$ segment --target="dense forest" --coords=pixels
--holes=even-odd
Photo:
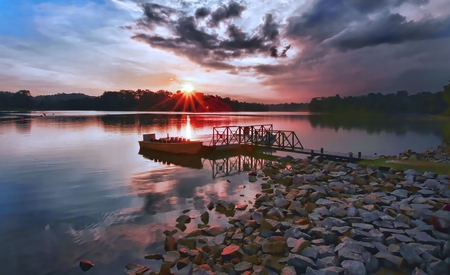
[[[200,112],[254,111],[308,111],[308,103],[263,104],[257,103],[240,102],[227,97],[223,98],[219,96],[207,95],[197,92],[188,94],[178,91],[174,93],[162,90],[155,92],[140,89],[135,91],[131,90],[110,91],[106,91],[100,96],[96,97],[83,94],[61,94],[42,96],[32,96],[30,91],[26,90],[21,90],[15,93],[7,92],[0,92],[0,110],[15,110],[19,109],[34,110],[97,110],[120,111],[177,111]]]
[[[9,92],[0,92],[0,110],[94,110],[117,111],[172,111],[205,112],[252,111],[309,111],[315,113],[329,113],[352,116],[356,114],[371,116],[375,115],[416,114],[428,114],[432,115],[443,114],[450,115],[450,84],[445,86],[443,91],[435,93],[425,92],[409,95],[407,91],[400,91],[388,94],[372,93],[367,95],[342,97],[338,95],[329,97],[313,98],[309,104],[303,103],[268,104],[241,102],[225,97],[204,94],[196,92],[187,94],[180,91],[174,93],[163,90],[155,92],[140,89],[136,90],[105,91],[101,96],[90,96],[83,94],[61,94],[41,96],[32,96],[29,90],[21,90],[15,93]]]
[[[342,98],[338,95],[330,97],[314,98],[310,101],[309,108],[310,112],[330,113],[349,114],[353,115],[356,114],[429,114],[433,115],[442,114],[450,115],[450,84],[443,87],[444,91],[435,93],[427,92],[421,92],[410,96],[407,91],[401,91],[384,95],[380,93],[371,93],[367,95],[357,96],[350,96]]]

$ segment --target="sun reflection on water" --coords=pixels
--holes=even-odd
[[[186,138],[191,139],[192,137],[192,131],[190,122],[190,118],[188,114],[187,116],[186,129]]]

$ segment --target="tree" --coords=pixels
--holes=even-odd
[[[31,92],[28,90],[19,90],[13,95],[12,100],[12,105],[17,108],[31,108],[32,106],[32,99]]]
[[[443,87],[444,89],[444,98],[448,105],[448,106],[445,112],[444,113],[445,115],[450,116],[450,84],[447,85]]]

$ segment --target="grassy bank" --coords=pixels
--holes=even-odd
[[[401,160],[379,159],[374,160],[364,160],[357,163],[363,167],[368,165],[383,166],[397,169],[398,170],[403,170],[413,169],[419,172],[431,172],[439,174],[450,174],[450,163],[439,163],[430,161],[414,160]]]

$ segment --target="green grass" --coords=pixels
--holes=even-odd
[[[379,159],[374,160],[364,160],[357,163],[361,166],[364,167],[368,165],[382,166],[389,167],[404,171],[409,169],[413,169],[419,172],[431,172],[439,174],[450,174],[450,163],[437,163],[429,161],[411,160],[399,160]]]

